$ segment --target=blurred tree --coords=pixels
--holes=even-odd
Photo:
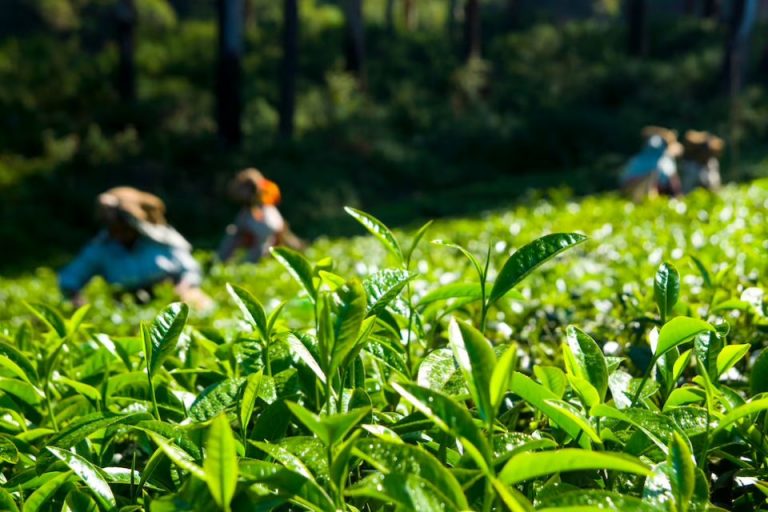
[[[241,119],[242,102],[241,93],[241,82],[242,78],[241,61],[243,53],[244,25],[244,0],[218,0],[218,55],[216,85],[216,96],[217,100],[216,115],[219,133],[223,140],[231,144],[239,144],[242,138]]]
[[[121,97],[125,101],[133,101],[136,97],[135,46],[135,35],[137,16],[137,11],[133,0],[118,0],[115,9],[115,14],[117,26],[117,34],[119,54],[119,59],[117,83],[117,88]]]
[[[628,0],[627,11],[628,33],[628,50],[630,55],[639,56],[645,55],[647,51],[647,32],[646,28],[647,20],[647,7],[646,0]]]
[[[415,29],[417,24],[418,14],[415,4],[415,0],[403,0],[404,11],[404,17],[406,30],[411,31]]]
[[[281,69],[281,76],[279,114],[279,133],[281,137],[288,139],[292,137],[294,132],[294,122],[296,87],[298,64],[298,33],[299,17],[297,0],[283,0],[283,55]]]
[[[696,0],[683,0],[683,10],[686,15],[690,16],[694,14],[696,7]]]
[[[467,60],[481,57],[482,53],[481,15],[480,10],[480,0],[467,0],[465,6],[465,50]]]
[[[724,81],[731,95],[735,96],[741,89],[745,77],[750,48],[749,41],[758,13],[758,0],[733,0],[729,17],[728,35],[722,68]]]
[[[365,58],[365,34],[362,4],[362,0],[343,0],[343,9],[345,17],[345,47],[346,69],[357,77],[359,83],[362,87],[366,87]]]
[[[704,3],[702,13],[702,17],[710,19],[717,19],[720,17],[721,7],[721,0],[704,0]]]
[[[394,33],[395,0],[386,0],[385,7],[385,26],[388,33]]]

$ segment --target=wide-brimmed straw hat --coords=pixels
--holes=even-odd
[[[686,159],[697,161],[705,163],[711,158],[721,158],[725,145],[724,140],[708,132],[704,131],[688,130],[683,137],[684,155]]]
[[[663,139],[667,146],[666,153],[672,157],[677,157],[683,154],[683,147],[677,139],[677,134],[675,131],[659,126],[647,126],[642,129],[641,135],[646,140],[647,140],[654,136],[658,136]]]
[[[130,187],[124,186],[110,189],[98,196],[97,201],[97,218],[107,226],[119,222],[125,222],[142,235],[150,239],[162,244],[180,248],[191,248],[190,244],[175,229],[168,225],[165,215],[166,210],[164,202],[158,196]]]
[[[239,172],[231,181],[228,188],[230,197],[236,202],[248,206],[261,205],[278,205],[281,199],[281,194],[278,186],[273,182],[265,178],[260,171],[254,168],[250,168]]]

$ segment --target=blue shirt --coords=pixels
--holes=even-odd
[[[104,230],[92,240],[69,265],[59,272],[59,285],[63,291],[71,293],[81,290],[94,276],[101,276],[109,283],[130,290],[146,287],[167,279],[177,282],[183,281],[192,285],[199,285],[201,281],[201,268],[187,248],[163,244],[144,236],[140,237],[130,249],[110,237]]]
[[[621,181],[625,182],[640,178],[644,178],[655,174],[660,183],[666,183],[673,176],[677,173],[676,163],[674,159],[666,153],[667,145],[662,141],[661,137],[653,136],[644,147],[641,152],[630,160],[624,170]]]

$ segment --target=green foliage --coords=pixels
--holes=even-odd
[[[761,244],[744,242],[764,238],[765,183],[726,189],[720,198],[695,193],[684,201],[630,205],[612,196],[581,199],[555,198],[476,220],[439,221],[429,226],[431,236],[452,240],[449,247],[417,243],[421,236],[404,234],[361,212],[355,214],[384,236],[320,242],[302,254],[281,249],[258,266],[213,265],[204,285],[216,302],[210,311],[190,311],[160,286],[156,300],[145,306],[115,300],[102,282],[85,290],[92,307],[78,310],[53,300],[51,274],[1,282],[0,294],[7,305],[0,316],[0,503],[4,510],[284,510],[544,510],[618,507],[629,510],[695,511],[715,507],[745,511],[762,506],[766,459],[765,337],[768,327],[761,295],[766,254]],[[553,255],[585,239],[591,240],[543,266]],[[610,227],[621,214],[629,228]],[[573,235],[548,235],[555,225]],[[400,257],[391,247],[413,247]],[[695,249],[698,264],[686,256]]]

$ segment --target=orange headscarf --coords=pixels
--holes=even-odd
[[[276,206],[281,201],[281,194],[278,185],[272,181],[265,178],[257,169],[249,168],[238,173],[230,183],[229,188],[229,192],[232,199],[239,203],[250,206],[261,204],[262,205]]]

